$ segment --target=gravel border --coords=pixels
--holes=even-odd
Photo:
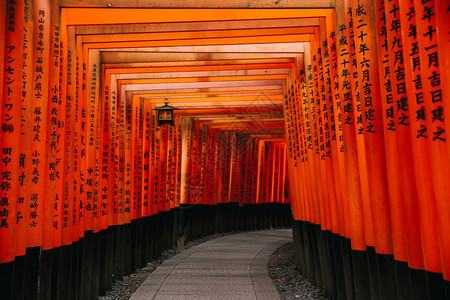
[[[312,285],[306,278],[302,277],[295,263],[293,248],[293,242],[290,242],[277,249],[271,256],[268,266],[269,268],[269,274],[280,296],[281,300],[294,299],[305,299],[309,300],[316,299],[325,300],[326,298],[322,290]]]

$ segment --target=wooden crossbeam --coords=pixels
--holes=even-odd
[[[283,1],[275,2],[271,0],[259,0],[257,1],[239,0],[217,1],[213,0],[185,0],[181,5],[180,1],[164,1],[142,0],[60,0],[60,7],[124,7],[128,8],[132,7],[139,8],[137,7],[147,8],[152,7],[177,8],[181,7],[186,8],[196,8],[200,7],[209,8],[244,8],[248,9],[261,8],[329,8],[334,7],[334,0],[305,0]]]
[[[93,26],[88,25],[75,27],[75,33],[78,35],[95,35],[99,34],[130,33],[134,33],[139,32],[143,33],[152,32],[188,31],[203,30],[214,30],[237,29],[271,28],[302,27],[319,26],[319,18],[304,18],[300,19],[280,19],[258,20],[242,20],[210,22],[190,22],[184,23],[180,22],[174,23],[163,23],[141,24],[97,25]]]
[[[133,24],[158,23],[208,21],[223,21],[246,20],[269,19],[287,19],[333,17],[334,13],[333,9],[235,9],[147,9],[143,8],[137,9],[97,8],[61,8],[61,17],[64,25],[95,25],[118,24]]]

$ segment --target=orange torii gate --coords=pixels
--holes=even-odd
[[[111,274],[120,277],[145,260],[176,242],[177,213],[189,215],[188,204],[211,226],[216,210],[226,219],[234,209],[256,224],[249,207],[264,207],[268,212],[291,202],[295,245],[301,271],[331,295],[343,298],[413,297],[446,298],[450,276],[449,201],[449,149],[446,136],[448,109],[448,1],[358,0],[283,2],[275,4],[263,0],[249,5],[240,0],[218,3],[205,0],[186,2],[184,8],[173,10],[178,1],[167,1],[155,9],[152,2],[112,0],[106,8],[103,1],[37,0],[33,1],[6,1],[0,14],[1,101],[0,162],[0,249],[1,285],[7,298],[51,298],[51,294],[74,298],[95,298],[111,284]],[[166,96],[177,108],[174,127],[157,127],[154,109]],[[299,54],[283,48],[292,42],[299,46]],[[233,46],[235,50],[220,54],[209,52]],[[252,53],[248,49],[259,49],[267,44],[267,53]],[[32,269],[27,279],[20,279],[29,265]],[[32,281],[31,289],[24,289],[25,280]],[[35,282],[40,273],[39,290]],[[266,207],[264,203],[281,204]]]

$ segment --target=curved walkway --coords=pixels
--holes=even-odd
[[[292,229],[281,229],[279,230],[270,230],[241,233],[211,240],[184,251],[167,260],[152,273],[148,277],[131,298],[131,300],[158,299],[237,299],[280,299],[269,275],[268,270],[268,262],[272,253],[278,248],[292,240]]]

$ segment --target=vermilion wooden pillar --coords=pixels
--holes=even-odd
[[[371,197],[369,187],[369,175],[366,157],[366,152],[363,123],[363,117],[364,119],[362,102],[363,92],[360,83],[361,79],[359,65],[357,58],[357,51],[355,39],[355,30],[353,13],[351,5],[352,1],[346,1],[346,14],[347,28],[348,26],[347,36],[349,47],[350,60],[348,65],[350,74],[350,80],[352,92],[353,109],[350,111],[353,112],[355,125],[355,132],[357,152],[359,172],[359,178],[361,185],[361,191],[363,207],[364,219],[365,241],[368,246],[375,246],[373,218],[371,207]]]
[[[98,117],[99,113],[99,106],[101,108],[99,90],[100,80],[99,51],[90,51],[84,50],[83,56],[84,60],[83,64],[86,64],[86,85],[83,94],[86,101],[86,147],[85,191],[85,230],[92,230],[97,233],[99,229],[99,209],[98,178],[99,168],[98,161],[99,157],[98,136],[98,130],[100,126],[100,121]]]
[[[73,211],[77,211],[79,203],[74,201],[75,189],[75,185],[74,180],[75,176],[74,163],[76,157],[74,153],[75,141],[75,124],[77,109],[75,97],[76,97],[75,56],[75,32],[73,28],[62,28],[60,38],[62,50],[61,66],[62,82],[66,82],[64,85],[64,91],[60,96],[65,98],[65,107],[63,106],[64,113],[61,118],[63,117],[65,141],[61,146],[65,148],[64,159],[64,174],[62,218],[62,245],[70,245],[73,241],[73,228],[75,216]]]
[[[155,179],[154,171],[155,167],[155,137],[156,111],[151,110],[154,108],[151,104],[149,108],[151,116],[150,123],[149,150],[150,151],[149,158],[149,168],[148,172],[149,180],[149,189],[148,193],[149,203],[149,215],[153,215],[156,213],[157,205],[154,204],[155,191],[154,187]]]
[[[437,217],[437,224],[442,271],[447,279],[450,275],[450,237],[445,233],[450,227],[450,220],[448,217],[449,187],[448,183],[450,179],[447,139],[448,134],[445,131],[444,111],[445,107],[441,86],[440,69],[438,42],[438,37],[436,33],[436,16],[434,12],[434,5],[436,1],[414,1],[416,11],[421,12],[421,15],[416,16],[417,35],[422,79],[424,108],[429,117],[425,119],[428,137],[427,142],[431,157],[431,177],[434,189]]]
[[[425,220],[436,219],[436,207],[434,201],[429,201],[429,199],[434,199],[434,191],[431,180],[430,173],[430,158],[429,151],[426,146],[427,138],[422,134],[426,128],[425,115],[421,113],[425,111],[423,96],[423,87],[421,84],[420,58],[417,49],[417,36],[402,30],[402,42],[405,55],[410,58],[404,60],[405,72],[405,79],[407,86],[406,90],[408,99],[412,99],[409,103],[409,112],[411,135],[411,151],[413,156],[417,193],[418,221],[420,225],[421,244],[425,269],[434,272],[438,272],[441,268],[439,261],[440,257],[438,249],[437,227],[435,222],[429,222]],[[416,28],[416,15],[407,16],[414,7],[413,3],[409,1],[399,1],[399,13],[401,24],[405,27],[412,28]]]
[[[151,121],[152,119],[152,114],[150,104],[150,102],[144,100],[142,106],[143,104],[143,128],[142,145],[143,143],[142,152],[142,163],[141,167],[142,185],[142,215],[145,217],[151,215],[151,202],[149,189],[151,188],[150,184],[150,154],[151,136],[152,130],[150,129],[152,125]]]
[[[63,148],[64,142],[60,140],[64,138],[63,126],[60,119],[62,114],[63,120],[65,114],[60,93],[60,18],[59,5],[58,1],[50,1],[50,25],[49,58],[48,97],[47,100],[48,110],[47,139],[48,137],[46,153],[47,157],[48,180],[48,184],[46,192],[47,203],[44,207],[44,232],[49,231],[52,235],[44,236],[42,246],[44,251],[61,245],[62,231],[61,223],[62,219],[63,194],[62,194],[64,175],[64,150]]]
[[[308,95],[314,93],[312,88],[313,86],[313,78],[312,71],[311,58],[307,55],[311,48],[305,46],[305,59],[306,81],[305,91],[306,91],[306,100],[303,104],[305,112],[308,116],[304,121],[311,125],[306,127],[306,131],[308,135],[308,168],[307,173],[310,181],[311,203],[312,212],[313,212],[311,220],[314,224],[321,224],[322,219],[319,210],[319,202],[318,179],[314,174],[318,172],[315,169],[317,159],[313,149],[316,138],[314,137],[315,131],[313,128],[315,120],[315,118],[313,115],[313,106],[314,102]]]
[[[6,18],[5,49],[3,69],[3,84],[1,127],[2,131],[0,137],[1,150],[0,153],[0,168],[2,175],[0,195],[3,200],[0,206],[1,215],[0,220],[0,236],[3,242],[0,249],[0,263],[9,262],[13,260],[15,255],[14,246],[15,233],[14,229],[17,220],[15,220],[17,196],[19,180],[18,168],[19,164],[19,146],[21,118],[21,71],[22,66],[21,59],[23,52],[23,31],[24,7],[23,3],[8,2],[6,6],[7,11]],[[13,10],[15,13],[8,13]]]
[[[79,100],[80,114],[79,121],[80,125],[79,149],[80,153],[79,178],[79,197],[80,201],[79,212],[79,238],[84,237],[84,234],[86,226],[86,191],[87,189],[86,184],[87,174],[86,170],[87,162],[87,153],[86,149],[87,143],[87,113],[87,100],[85,95],[87,71],[87,67],[84,61],[84,55],[80,36],[76,40],[77,46],[76,50],[77,60],[77,90],[78,92],[77,97]]]
[[[5,48],[5,35],[6,31],[5,27],[7,18],[6,13],[6,2],[3,2],[1,6],[0,5],[1,10],[0,17],[0,65],[3,71],[5,60],[4,61]],[[3,96],[3,81],[4,72],[0,72],[0,81],[2,84],[0,84],[0,92]],[[0,107],[0,115],[1,113],[3,108]],[[34,11],[33,9],[33,13],[34,15]]]
[[[132,130],[132,98],[129,92],[125,96],[126,100],[125,105],[123,109],[125,110],[125,125],[124,148],[124,176],[125,174],[123,187],[124,189],[123,207],[124,213],[124,223],[127,224],[131,222],[132,218],[132,160],[132,140],[131,136]]]
[[[77,53],[77,46],[74,29],[73,27],[68,34],[72,39],[69,44],[68,49],[70,56],[69,56],[72,63],[71,75],[69,77],[72,87],[68,89],[68,95],[73,97],[73,120],[74,124],[73,127],[73,152],[72,163],[73,173],[72,177],[73,183],[73,215],[72,240],[73,242],[78,241],[81,235],[80,222],[81,217],[84,213],[81,207],[81,166],[82,144],[82,124],[81,120],[82,116],[81,105],[81,99],[79,96],[80,87],[79,76],[80,71],[79,60]]]
[[[101,120],[100,121],[100,168],[99,189],[101,208],[101,229],[105,229],[109,226],[114,225],[114,206],[115,196],[110,182],[114,176],[114,168],[112,163],[111,154],[114,149],[114,145],[115,141],[111,138],[113,135],[112,129],[113,117],[112,113],[113,101],[111,93],[111,80],[110,76],[106,76],[103,65],[101,74],[102,78],[101,99],[102,111],[100,115]]]
[[[30,213],[29,210],[30,189],[31,185],[30,176],[31,154],[30,149],[31,141],[30,137],[31,125],[31,114],[33,81],[33,35],[34,25],[33,27],[34,14],[33,5],[30,3],[24,3],[24,23],[23,46],[22,87],[21,93],[22,111],[20,128],[19,155],[19,163],[17,172],[19,173],[19,189],[17,197],[16,216],[16,220],[15,256],[26,255],[28,219]],[[0,47],[4,47],[3,43]]]
[[[48,241],[48,235],[52,233],[44,230],[43,223],[44,205],[49,211],[50,207],[48,203],[48,171],[46,147],[47,138],[48,92],[49,60],[43,58],[49,56],[50,23],[47,18],[50,13],[49,1],[39,1],[34,3],[33,58],[33,67],[34,71],[33,76],[34,84],[33,101],[30,108],[32,114],[33,126],[31,133],[30,151],[31,155],[31,190],[36,191],[30,194],[30,214],[28,220],[27,238],[28,237],[27,247],[34,247],[43,245],[44,235]],[[45,20],[41,28],[37,21],[41,19]],[[39,41],[43,43],[42,48]],[[40,32],[43,35],[41,40]],[[42,69],[42,73],[38,71]]]
[[[338,202],[341,202],[340,189],[339,172],[337,164],[337,154],[336,133],[334,121],[334,113],[332,89],[331,56],[328,45],[331,41],[327,38],[326,26],[322,24],[320,33],[319,44],[322,55],[322,64],[323,66],[321,82],[321,101],[323,121],[324,141],[324,151],[327,173],[327,181],[329,185],[328,191],[329,197],[330,223],[330,228],[333,233],[339,233],[339,227]],[[343,215],[341,218],[344,219]]]
[[[165,188],[166,179],[167,171],[167,151],[168,129],[168,125],[164,125],[161,129],[161,133],[160,160],[161,164],[160,165],[160,175],[159,173],[160,181],[160,185],[158,186],[159,192],[159,210],[164,212],[166,208],[165,206],[166,196],[167,191]]]
[[[393,51],[389,51],[389,64],[392,76],[393,95],[396,100],[397,108],[394,104],[394,111],[396,108],[395,120],[397,124],[396,129],[398,156],[403,159],[398,159],[399,164],[401,184],[399,184],[402,195],[402,203],[404,214],[404,219],[400,222],[393,217],[393,226],[403,226],[406,234],[407,259],[411,267],[423,269],[423,255],[421,247],[419,218],[418,215],[418,199],[416,179],[414,175],[414,166],[413,153],[408,149],[412,149],[411,132],[411,123],[417,121],[412,117],[411,107],[410,103],[414,102],[414,98],[406,100],[408,96],[407,89],[413,89],[413,87],[408,87],[405,76],[401,72],[404,67],[404,61],[407,54],[407,50],[404,43],[397,42],[403,38],[400,30],[392,29],[392,24],[397,24],[401,19],[399,7],[399,1],[385,2],[386,24],[391,24],[390,30],[387,30],[387,41]],[[407,101],[406,106],[404,101]]]
[[[361,99],[363,124],[367,166],[367,171],[369,176],[370,188],[370,199],[374,230],[375,246],[378,253],[392,254],[392,243],[391,220],[389,210],[389,198],[387,190],[386,164],[384,145],[384,139],[382,129],[382,110],[380,101],[378,101],[380,94],[376,79],[378,76],[378,67],[377,52],[365,49],[375,49],[377,45],[376,37],[370,34],[370,29],[376,28],[373,18],[370,14],[375,11],[371,1],[352,1],[352,7],[355,48],[358,65],[358,71]]]
[[[349,237],[349,229],[348,200],[346,187],[345,166],[345,160],[343,138],[343,134],[342,97],[341,88],[339,84],[339,72],[336,39],[337,32],[333,31],[330,35],[327,43],[329,55],[329,68],[330,72],[329,79],[330,81],[331,95],[329,99],[329,106],[333,113],[330,118],[330,125],[332,132],[333,167],[335,176],[337,209],[339,226],[339,232],[341,236]]]
[[[288,144],[286,152],[287,172],[291,178],[298,175],[303,167],[303,165],[300,161],[300,152],[303,148],[301,131],[302,127],[299,125],[302,119],[300,114],[298,113],[300,104],[300,93],[299,78],[295,79],[296,86],[294,91],[286,91],[284,106],[284,112],[286,120],[286,139]],[[304,193],[304,191],[306,184],[306,178],[302,178],[301,183],[297,185],[289,185],[289,196],[291,200],[291,209],[295,220],[306,220],[306,215],[304,209],[307,198]],[[299,72],[294,64],[291,77],[295,78]]]
[[[383,1],[374,1],[374,8],[375,6],[376,29],[379,46],[377,49],[378,53],[379,78],[380,82],[380,100],[382,111],[383,126],[382,129],[385,141],[386,165],[388,184],[389,199],[391,220],[394,256],[398,261],[407,261],[403,210],[400,170],[400,163],[398,157],[398,144],[396,131],[400,125],[398,123],[398,115],[401,113],[399,107],[403,107],[399,105],[394,106],[394,103],[402,103],[397,92],[398,86],[395,74],[394,57],[390,58],[389,52],[392,46],[392,39],[388,40],[388,32],[390,32],[392,22],[388,23],[387,18],[389,11]]]
[[[301,170],[300,172],[303,179],[304,189],[303,194],[304,200],[303,207],[305,214],[305,221],[309,221],[312,222],[314,218],[313,207],[313,196],[311,190],[311,179],[308,175],[309,153],[311,145],[311,135],[309,119],[309,114],[307,114],[307,104],[308,100],[307,95],[305,66],[302,67],[304,68],[300,68],[300,88],[299,92],[301,96],[296,106],[297,118],[301,119],[302,129],[301,133],[303,142],[300,154],[300,164]]]
[[[140,117],[140,99],[136,99],[136,97],[132,97],[132,103],[131,120],[132,124],[131,137],[131,166],[132,170],[131,193],[131,204],[132,220],[135,220],[141,217],[141,209],[140,211],[141,203],[140,192],[139,185],[140,187],[139,176],[139,161],[140,157],[139,152],[139,139]]]
[[[352,28],[349,29],[350,19],[349,13],[350,6],[348,1],[340,1],[338,5],[344,9],[336,11],[337,43],[337,58],[339,82],[339,87],[342,95],[336,105],[340,104],[342,113],[342,122],[343,142],[345,158],[345,163],[347,187],[346,191],[348,198],[348,204],[349,220],[352,220],[352,226],[349,226],[352,248],[356,250],[366,250],[366,232],[369,228],[365,226],[366,222],[364,218],[363,205],[363,196],[361,192],[361,188],[359,172],[359,153],[357,149],[355,124],[356,120],[353,111],[358,108],[353,106],[352,76],[350,63],[353,58],[350,54],[350,47],[349,32]]]
[[[192,124],[192,120],[189,118],[183,118],[182,125],[182,149],[181,160],[182,158],[181,167],[181,176],[180,199],[180,204],[188,204],[188,198],[189,188],[186,183],[189,177],[189,165],[190,151],[191,153],[190,146],[191,128]]]
[[[311,50],[313,54],[312,59],[313,87],[311,97],[312,112],[315,117],[315,123],[313,123],[314,143],[314,148],[317,166],[317,174],[320,174],[320,178],[319,193],[318,191],[321,217],[321,224],[322,230],[331,230],[331,218],[329,202],[329,188],[327,180],[327,172],[330,171],[326,169],[325,140],[323,109],[323,102],[322,95],[325,96],[322,91],[323,85],[323,62],[319,39],[320,31],[314,36],[314,39],[311,43]]]

